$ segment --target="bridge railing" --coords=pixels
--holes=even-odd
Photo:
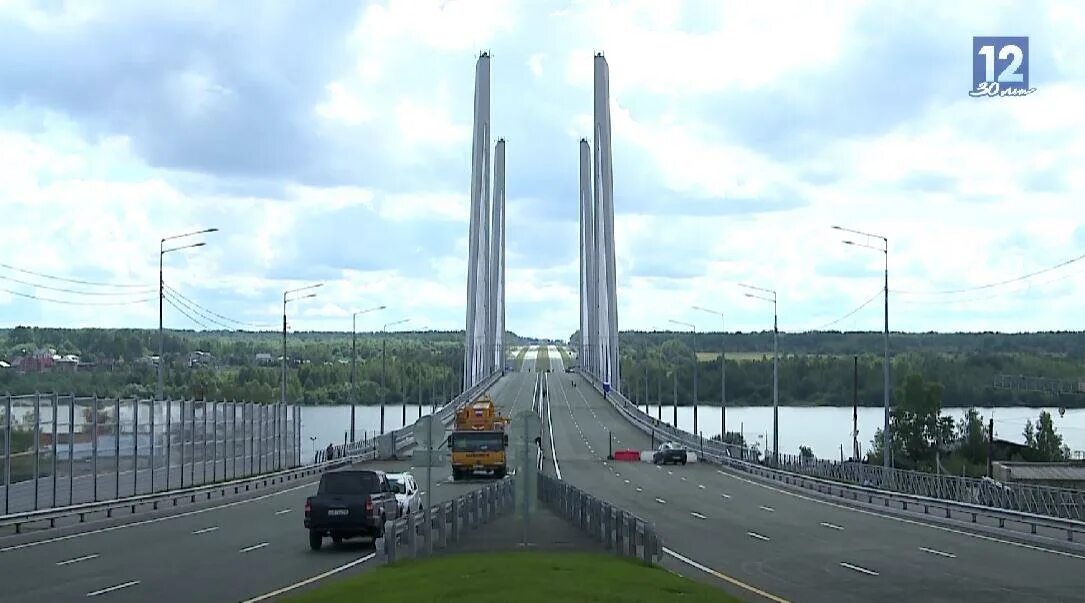
[[[606,549],[615,551],[619,555],[640,559],[647,564],[657,564],[662,556],[662,542],[657,533],[654,524],[577,488],[566,482],[538,473],[538,499],[595,540],[603,544]]]
[[[512,477],[507,477],[448,501],[431,506],[428,516],[424,513],[417,513],[388,522],[385,527],[384,536],[376,546],[382,562],[391,563],[403,558],[414,558],[423,555],[432,555],[435,549],[445,549],[452,543],[458,542],[468,531],[475,531],[513,508],[515,494]]]
[[[961,508],[978,509],[995,509],[1008,513],[1015,513],[1029,522],[1059,520],[1058,526],[1071,528],[1070,538],[1085,527],[1085,491],[1016,484],[1003,485],[991,480],[929,474],[853,462],[839,462],[780,453],[775,461],[770,453],[766,459],[758,451],[709,439],[676,428],[650,416],[620,393],[612,391],[605,396],[627,420],[647,434],[654,434],[656,440],[680,443],[705,458],[761,474],[778,476],[783,481],[785,475],[805,475],[818,480],[804,480],[804,484],[822,483],[849,486],[856,492],[879,492],[882,499],[887,491],[914,498],[913,503],[952,503]],[[598,391],[603,392],[601,383],[590,374],[581,373]]]

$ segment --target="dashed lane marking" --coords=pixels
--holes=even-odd
[[[861,573],[868,575],[875,576],[879,576],[878,572],[863,567],[844,562],[840,562],[839,565],[848,569]]]

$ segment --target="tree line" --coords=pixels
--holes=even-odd
[[[288,400],[305,404],[368,404],[411,402],[442,403],[461,389],[464,345],[462,332],[396,333],[376,333],[359,334],[357,340],[353,395],[351,385],[351,334],[301,333],[289,335],[287,354],[289,361],[287,388]],[[53,391],[116,397],[152,398],[155,394],[157,374],[154,364],[137,361],[150,353],[150,344],[157,344],[155,331],[142,330],[78,329],[37,329],[19,328],[8,331],[5,345],[20,354],[39,348],[55,348],[59,354],[80,354],[84,360],[114,359],[111,364],[73,372],[57,370],[24,374],[8,369],[0,371],[0,390],[16,394]],[[167,397],[272,402],[280,399],[282,373],[278,360],[281,354],[281,335],[259,333],[201,332],[168,332],[163,392]],[[193,350],[209,351],[216,359],[211,366],[191,368],[182,361]],[[256,353],[271,353],[273,364],[257,363]]]
[[[1085,407],[1085,395],[1063,395],[995,388],[995,378],[1000,375],[1026,375],[1085,382],[1085,367],[1081,359],[1058,355],[1042,355],[1019,352],[978,351],[956,353],[912,350],[895,353],[891,360],[891,386],[898,389],[905,384],[905,376],[915,373],[942,384],[945,403],[950,406],[1044,406]],[[883,359],[880,354],[867,352],[855,356],[818,353],[800,354],[789,350],[781,354],[779,368],[779,401],[785,405],[835,406],[851,405],[856,394],[860,406],[880,406],[883,402]],[[694,359],[690,336],[678,337],[673,335],[656,345],[629,345],[623,342],[621,363],[622,391],[634,401],[672,403],[676,396],[679,404],[692,404]],[[732,353],[726,360],[726,393],[728,405],[767,405],[772,403],[772,352]],[[698,401],[702,404],[720,404],[722,378],[719,355],[697,362]],[[699,335],[698,348],[702,353],[710,350],[701,348]]]
[[[890,423],[891,457],[895,467],[929,472],[944,471],[952,474],[985,475],[991,435],[983,417],[975,408],[970,408],[960,422],[941,414],[944,391],[942,384],[924,379],[920,374],[908,374],[894,395],[895,405],[891,412]],[[999,448],[995,460],[1049,462],[1070,460],[1070,451],[1057,432],[1049,412],[1041,411],[1035,424],[1030,420],[1026,422],[1023,433],[1026,444],[1022,450]],[[866,460],[874,464],[882,464],[884,456],[883,431],[879,428],[871,442],[872,448]]]

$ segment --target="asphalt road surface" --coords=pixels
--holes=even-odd
[[[302,520],[304,499],[315,492],[318,478],[247,497],[183,506],[168,512],[146,513],[117,520],[96,522],[75,527],[0,538],[0,602],[29,603],[99,600],[122,602],[233,602],[249,600],[339,569],[337,577],[373,568],[372,546],[364,541],[348,541],[339,547],[327,546],[319,552],[310,551]],[[535,374],[518,372],[498,382],[492,390],[507,414],[530,407]],[[434,503],[450,499],[484,485],[485,481],[451,482],[450,467],[434,468]],[[409,469],[407,460],[366,464],[389,472]],[[425,481],[425,469],[412,469],[420,483]]]
[[[862,602],[878,600],[953,601],[1085,601],[1080,576],[1085,567],[1085,554],[972,533],[958,528],[888,515],[869,509],[858,510],[773,485],[706,463],[661,467],[646,463],[605,461],[613,435],[613,448],[650,449],[651,439],[629,424],[582,377],[558,372],[547,374],[554,447],[563,480],[655,523],[665,542],[665,565],[681,574],[713,582],[747,600]],[[547,472],[554,474],[554,464],[547,459]]]

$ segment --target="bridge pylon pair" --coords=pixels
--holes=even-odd
[[[490,56],[483,52],[476,64],[472,145],[471,196],[464,376],[463,389],[469,389],[494,371],[504,369],[505,297],[505,140],[498,139],[492,157],[490,149]],[[493,185],[491,191],[491,158],[493,162]]]
[[[604,56],[600,53],[594,57],[594,145],[590,145],[587,139],[580,140],[580,319],[579,366],[615,390],[621,392],[618,331],[618,316],[615,259],[612,145],[609,94],[609,67]]]

